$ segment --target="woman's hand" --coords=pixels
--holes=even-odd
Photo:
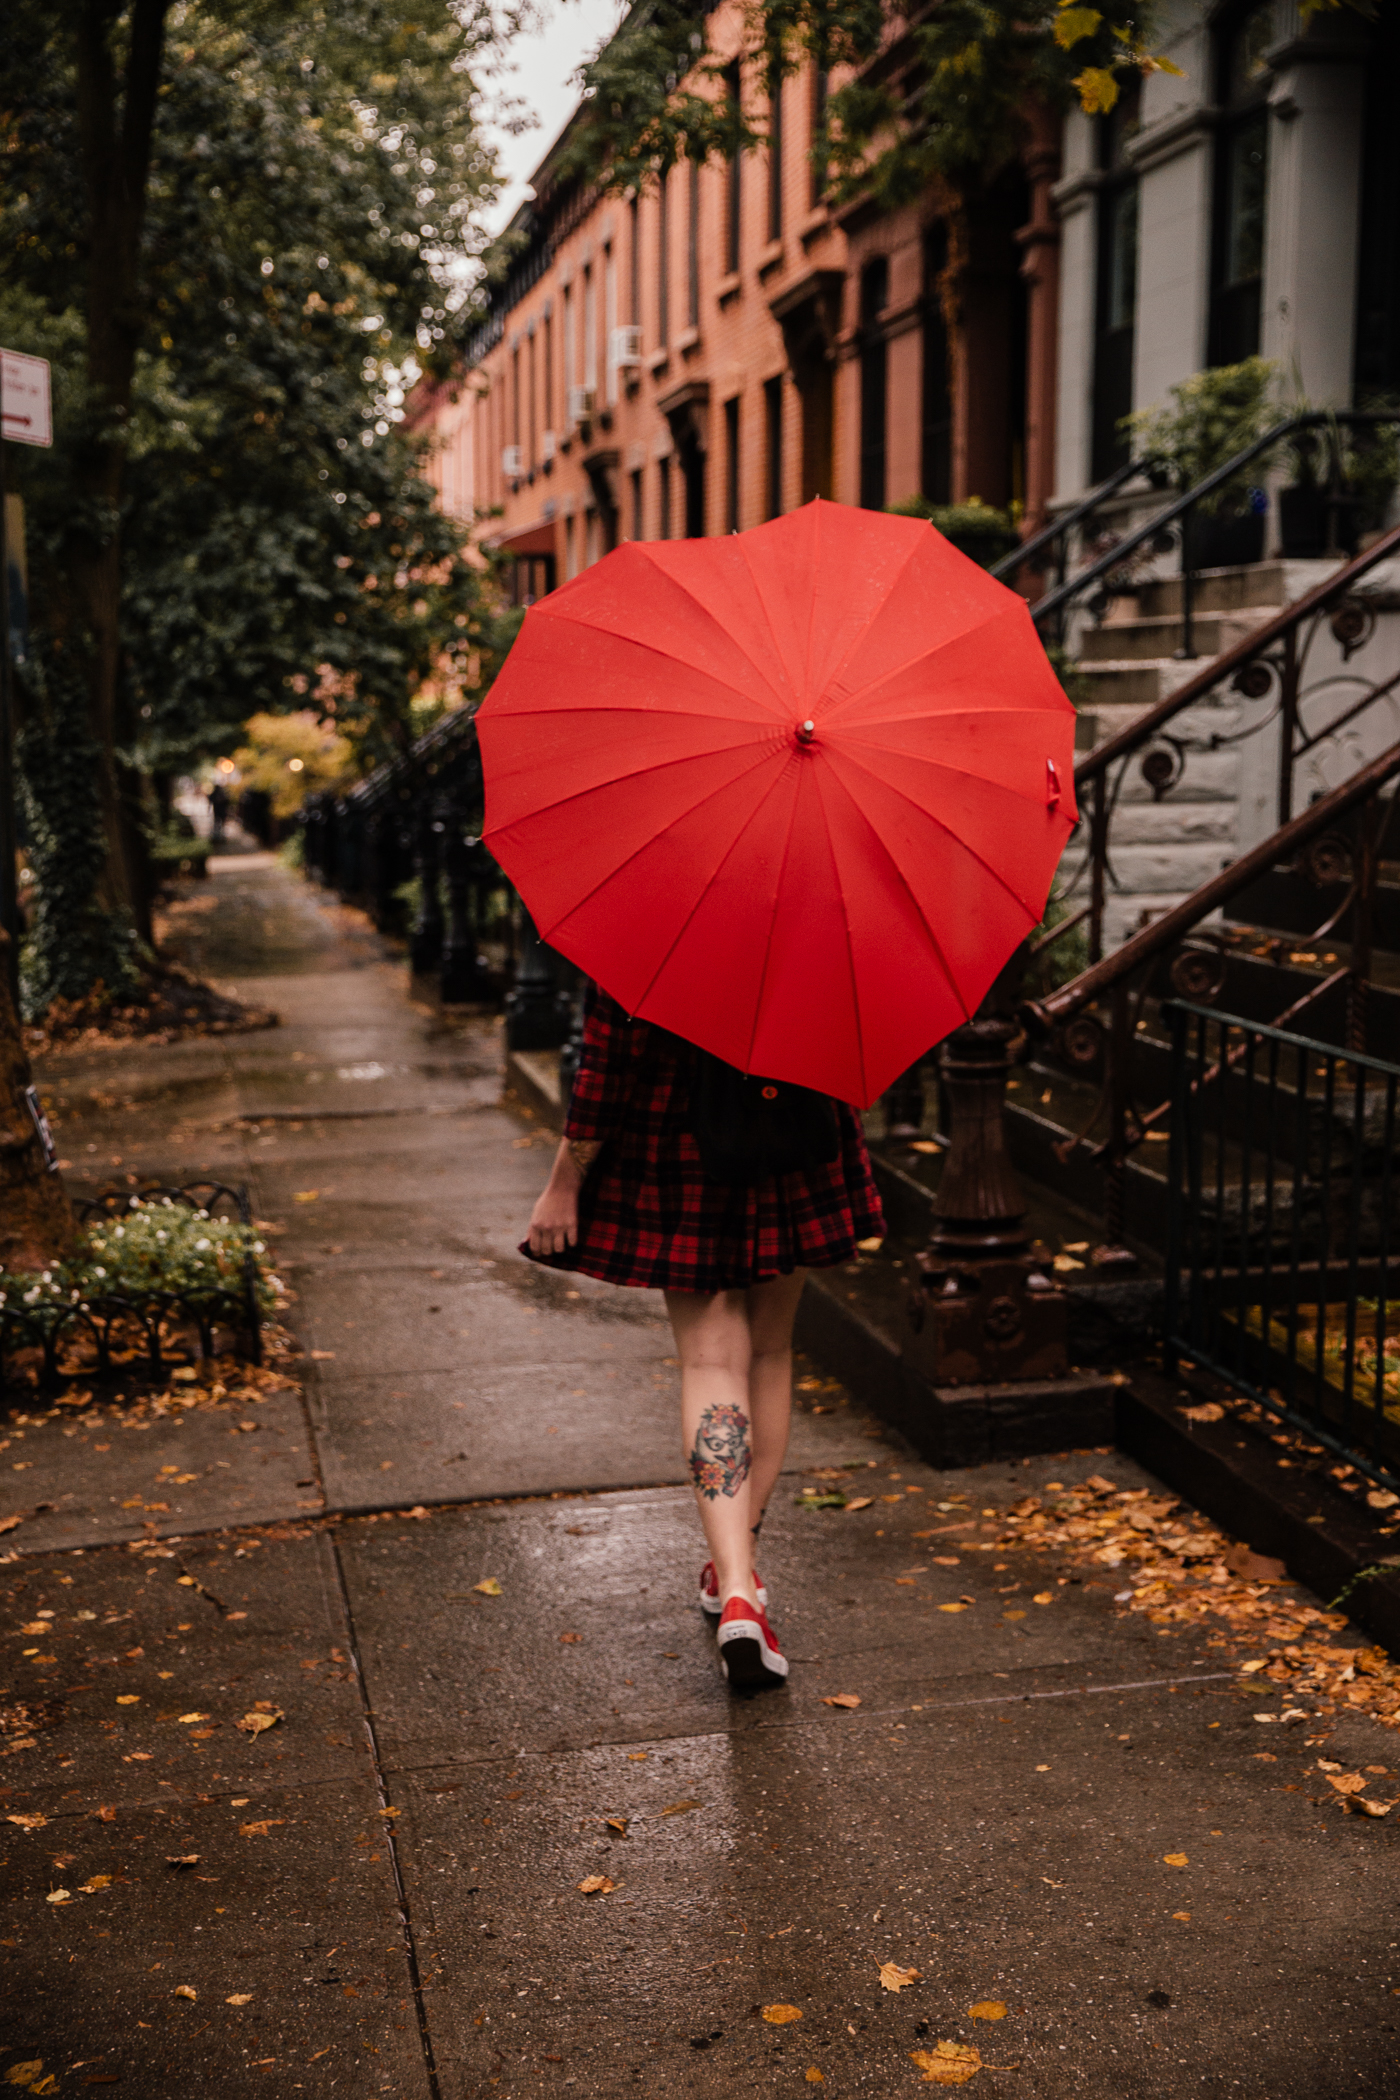
[[[585,1172],[599,1148],[595,1145],[571,1144],[565,1139],[559,1146],[547,1185],[535,1205],[530,1220],[528,1239],[531,1252],[537,1256],[559,1255],[576,1245],[578,1236],[578,1198]]]

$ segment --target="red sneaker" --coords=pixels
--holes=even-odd
[[[751,1691],[776,1686],[788,1677],[789,1666],[778,1645],[761,1606],[756,1607],[740,1596],[724,1605],[717,1634],[721,1666],[731,1687],[741,1691]]]
[[[722,1604],[715,1563],[708,1561],[702,1570],[700,1581],[699,1600],[702,1611],[716,1619],[721,1616]],[[754,1576],[759,1604],[766,1608],[767,1593],[755,1569]]]

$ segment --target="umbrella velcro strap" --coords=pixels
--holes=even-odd
[[[706,1177],[718,1181],[748,1185],[772,1176],[804,1171],[833,1162],[840,1154],[840,1126],[834,1101],[828,1096],[800,1086],[745,1073],[709,1053],[697,1050],[692,1096],[692,1129]]]

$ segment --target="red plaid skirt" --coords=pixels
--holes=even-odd
[[[851,1259],[859,1240],[884,1234],[884,1220],[860,1123],[847,1104],[837,1103],[843,1146],[836,1161],[748,1186],[707,1180],[689,1124],[691,1085],[684,1045],[664,1031],[628,1017],[609,996],[595,991],[590,998],[583,1049],[565,1126],[568,1138],[603,1144],[579,1196],[579,1244],[565,1255],[541,1258],[550,1266],[581,1271],[611,1283],[710,1294],[751,1285],[801,1268],[833,1266]]]

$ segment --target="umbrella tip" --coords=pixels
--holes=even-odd
[[[809,719],[800,723],[797,727],[796,734],[800,743],[809,744],[815,739],[815,724],[813,720]]]

